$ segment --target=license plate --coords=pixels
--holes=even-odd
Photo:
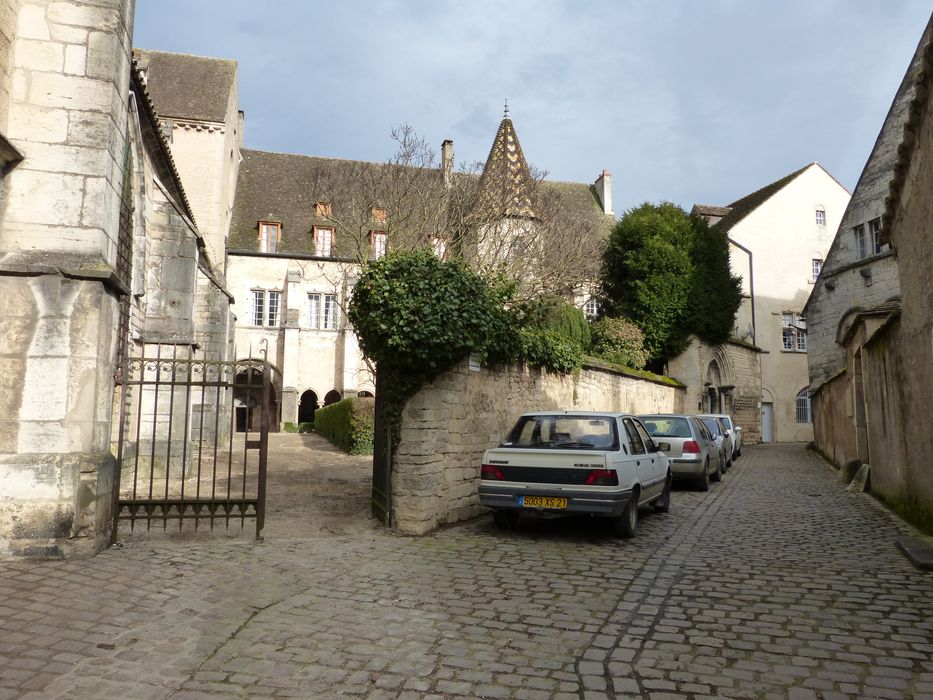
[[[568,499],[563,497],[524,496],[520,498],[520,505],[523,507],[547,508],[556,509],[566,509],[568,506]]]

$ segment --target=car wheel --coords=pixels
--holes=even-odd
[[[705,492],[709,490],[710,486],[710,482],[709,471],[708,469],[709,465],[708,460],[704,465],[703,471],[701,476],[697,479],[697,487],[699,491]]]
[[[616,519],[614,523],[614,531],[616,535],[624,539],[629,539],[634,536],[638,520],[638,492],[635,491],[632,498],[627,505],[621,516]]]
[[[514,529],[518,526],[519,514],[516,510],[496,510],[493,514],[494,523],[500,528],[505,529]]]
[[[661,496],[656,501],[654,505],[655,512],[666,513],[670,511],[670,502],[672,482],[672,475],[668,472],[663,490]]]
[[[721,482],[723,477],[724,469],[723,467],[724,463],[724,456],[720,455],[716,470],[711,476],[711,480],[715,482]]]

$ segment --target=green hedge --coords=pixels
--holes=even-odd
[[[318,409],[315,413],[314,428],[316,432],[350,454],[372,454],[374,429],[375,399],[368,397],[351,397]]]

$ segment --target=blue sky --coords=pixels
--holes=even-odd
[[[623,0],[230,0],[137,0],[134,46],[235,59],[239,64],[240,107],[246,112],[245,146],[253,149],[377,161],[385,160],[394,150],[389,135],[392,127],[406,122],[438,148],[443,139],[453,138],[457,163],[484,161],[501,117],[505,97],[527,159],[553,179],[592,182],[604,168],[613,173],[614,208],[618,214],[645,201],[673,201],[689,209],[694,203],[727,204],[815,160],[852,190],[931,12],[930,0],[703,0],[655,2]]]

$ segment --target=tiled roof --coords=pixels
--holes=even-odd
[[[392,202],[381,202],[378,198],[393,199],[385,190],[393,186],[383,164],[268,152],[243,149],[228,247],[231,252],[258,251],[258,222],[265,221],[282,223],[282,235],[277,251],[283,254],[312,255],[311,231],[314,226],[333,226],[338,229],[334,239],[334,256],[354,259],[368,244],[368,231],[381,229],[378,223],[368,219],[371,207],[387,204],[391,208]],[[593,186],[586,183],[545,181],[540,183],[538,193],[553,210],[558,203],[565,220],[592,222],[599,235],[606,236],[615,219],[603,213]],[[416,170],[416,178],[423,178],[422,192],[439,192],[444,178],[439,169]],[[434,230],[444,230],[447,221],[408,221],[408,230],[423,230],[427,236]],[[318,217],[315,206],[318,201],[329,201],[333,206],[332,218]],[[467,193],[472,189],[468,181],[460,184]],[[474,179],[476,175],[458,174],[457,178]],[[391,210],[390,223],[394,223]]]
[[[724,217],[731,211],[731,207],[725,207],[719,206],[695,204],[691,212],[701,216]]]
[[[534,182],[511,119],[507,116],[502,120],[492,145],[481,176],[479,202],[484,218],[493,220],[505,217],[526,218],[535,218],[533,196]]]
[[[230,92],[235,87],[237,67],[237,61],[141,49],[133,49],[134,58],[146,77],[147,86],[160,117],[222,123],[226,120]]]
[[[802,168],[744,197],[729,205],[728,213],[713,226],[722,230],[728,231],[744,219],[765,202],[806,170],[814,164],[808,164]]]

